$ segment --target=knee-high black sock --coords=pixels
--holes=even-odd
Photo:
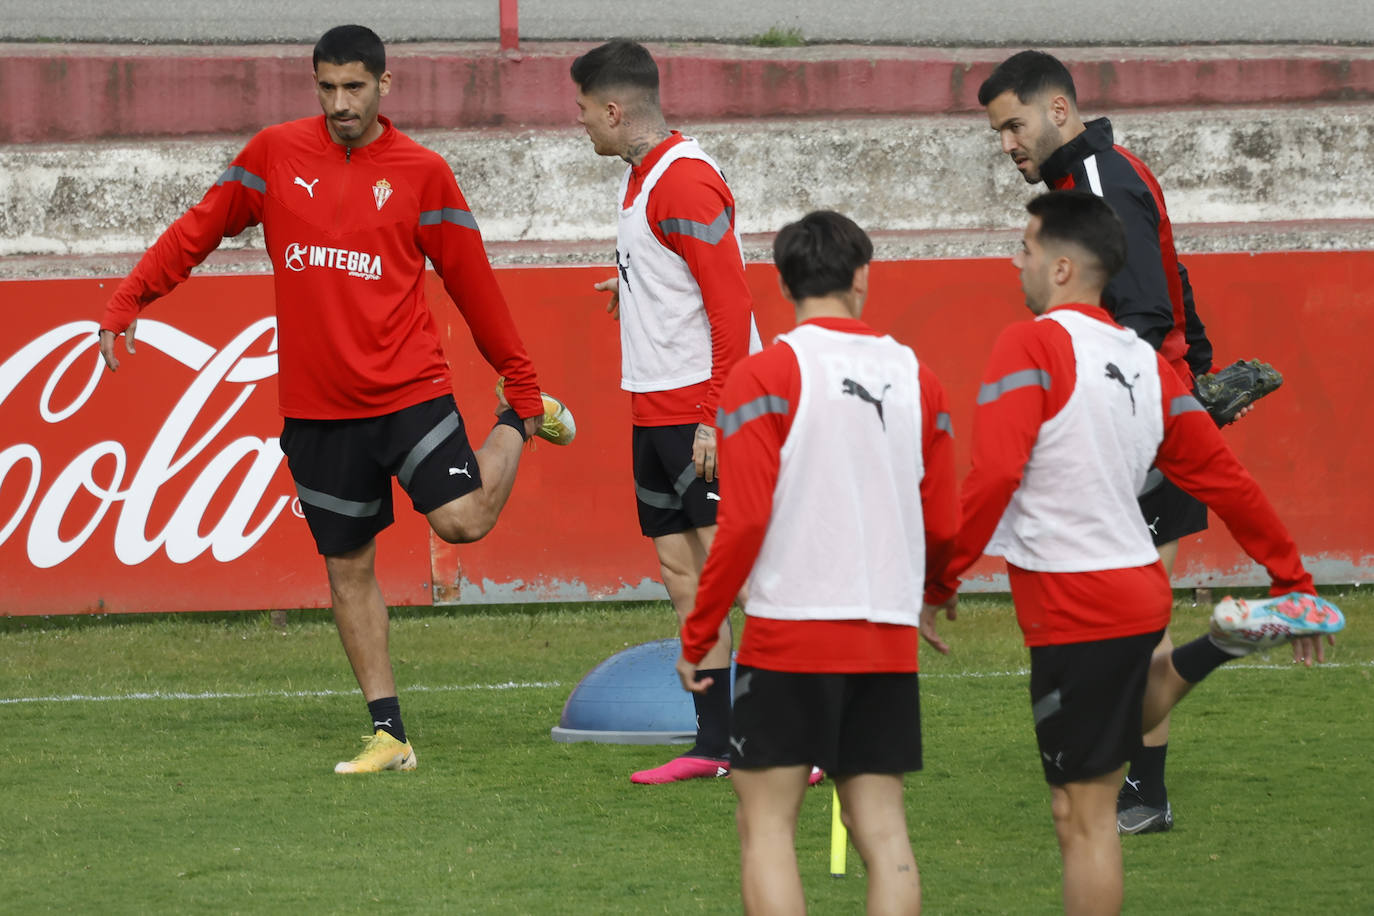
[[[1207,636],[1202,636],[1184,645],[1175,648],[1171,656],[1175,670],[1189,683],[1196,684],[1222,664],[1233,660],[1239,656],[1220,648]]]
[[[713,682],[704,694],[693,694],[698,729],[696,743],[688,755],[713,758],[723,758],[727,756],[730,725],[730,669],[726,667],[715,669],[699,669],[696,673],[697,681],[712,677]]]
[[[385,731],[401,742],[406,742],[405,731],[401,719],[399,699],[395,696],[370,701],[367,705],[373,724],[374,731],[379,730]]]
[[[1148,806],[1163,808],[1167,802],[1167,790],[1165,785],[1164,774],[1168,743],[1157,746],[1141,746],[1132,759],[1127,779],[1127,789],[1133,792]]]

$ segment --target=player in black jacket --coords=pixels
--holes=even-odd
[[[1121,219],[1127,233],[1127,264],[1104,289],[1103,304],[1120,324],[1130,328],[1164,355],[1187,385],[1211,370],[1212,346],[1194,307],[1188,275],[1178,260],[1161,187],[1144,163],[1114,143],[1111,123],[1104,117],[1084,123],[1078,113],[1073,79],[1060,60],[1042,52],[1024,50],[1001,63],[981,86],[978,96],[1005,151],[1029,184],[1044,182],[1054,190],[1073,188],[1090,191],[1108,201]],[[1118,827],[1123,834],[1169,830],[1173,822],[1163,778],[1169,723],[1167,718],[1144,737],[1142,748],[1132,763],[1118,801]],[[1166,570],[1172,578],[1180,538],[1207,528],[1206,507],[1153,470],[1139,501]],[[1172,651],[1167,630],[1157,651]]]

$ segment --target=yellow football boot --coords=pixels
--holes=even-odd
[[[366,736],[362,739],[365,745],[362,751],[352,760],[337,763],[333,772],[341,774],[378,772],[388,770],[414,770],[417,765],[417,758],[411,745],[398,740],[384,730],[378,730],[371,736]]]

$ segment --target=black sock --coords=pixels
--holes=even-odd
[[[1167,743],[1159,746],[1141,746],[1131,761],[1126,787],[1122,791],[1132,791],[1148,806],[1163,808],[1167,802],[1167,792],[1164,780],[1164,775],[1167,747]]]
[[[385,731],[401,742],[406,742],[405,731],[401,719],[399,699],[395,696],[370,701],[367,705],[373,724],[374,731],[379,730]]]
[[[1198,683],[1219,666],[1239,657],[1220,648],[1207,636],[1203,636],[1173,650],[1171,659],[1175,669],[1185,680],[1192,684]]]
[[[512,408],[508,408],[498,416],[495,426],[507,425],[516,430],[520,435],[523,441],[528,441],[529,436],[527,435],[524,422]]]
[[[697,681],[712,677],[714,682],[704,694],[693,694],[698,730],[696,744],[687,754],[691,756],[714,758],[725,758],[728,754],[728,745],[730,725],[730,668],[700,669],[695,673]]]

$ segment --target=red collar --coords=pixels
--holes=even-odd
[[[326,116],[321,114],[317,121],[319,135],[327,147],[334,147],[351,159],[361,157],[372,157],[379,154],[391,145],[397,132],[389,119],[382,115],[378,115],[378,123],[382,125],[383,131],[378,137],[365,146],[350,148],[336,142],[329,131]]]

